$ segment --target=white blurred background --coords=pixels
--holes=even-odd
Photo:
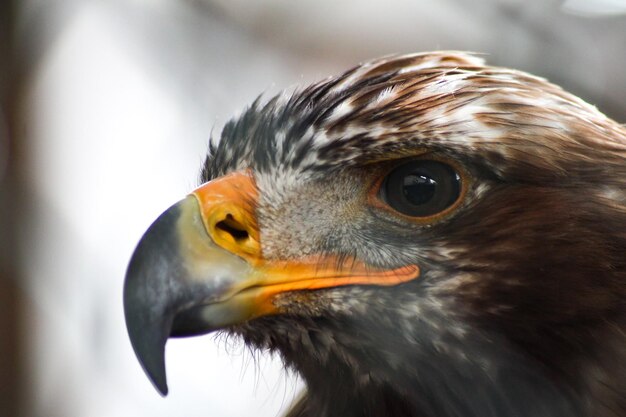
[[[270,93],[337,73],[363,60],[392,53],[447,49],[480,51],[491,64],[515,67],[544,76],[584,98],[620,122],[626,122],[626,0],[529,0],[317,1],[169,0],[6,0],[0,8],[0,90],[3,108],[0,117],[0,417],[116,417],[277,416],[285,411],[301,389],[300,381],[282,371],[278,360],[248,353],[242,346],[206,337],[168,342],[167,355],[170,395],[162,399],[150,385],[136,360],[126,334],[121,299],[125,266],[140,236],[159,213],[194,188],[210,135],[218,135],[224,122],[263,92]]]

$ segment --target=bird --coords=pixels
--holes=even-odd
[[[542,78],[521,71],[487,65],[481,55],[453,50],[386,56],[360,64],[342,74],[268,98],[262,96],[224,126],[221,135],[211,138],[201,172],[200,186],[164,212],[145,233],[130,260],[124,283],[124,309],[130,341],[145,372],[162,395],[167,393],[164,354],[167,339],[221,332],[239,338],[248,346],[277,354],[288,369],[295,370],[307,387],[286,415],[290,417],[356,416],[435,417],[626,417],[626,127],[604,115],[594,106]]]

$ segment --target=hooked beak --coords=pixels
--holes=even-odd
[[[168,392],[164,359],[165,344],[168,338],[199,335],[247,321],[262,316],[281,313],[272,301],[277,294],[290,291],[319,289],[347,285],[394,285],[414,279],[419,275],[419,267],[412,265],[391,270],[375,269],[355,259],[350,262],[338,262],[335,256],[322,255],[299,260],[279,261],[263,259],[255,213],[258,194],[253,178],[246,172],[237,172],[205,184],[161,214],[145,233],[134,252],[127,271],[124,287],[124,310],[130,340],[141,365],[159,392],[164,396]]]

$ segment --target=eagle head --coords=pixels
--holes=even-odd
[[[583,101],[540,78],[519,71],[487,66],[478,57],[456,52],[436,52],[381,58],[291,93],[256,102],[224,127],[220,139],[211,141],[199,188],[163,213],[147,231],[130,261],[124,289],[124,306],[131,343],[147,374],[162,393],[167,392],[163,354],[167,338],[203,334],[217,330],[240,336],[247,345],[276,352],[306,381],[307,390],[289,416],[419,416],[423,417],[568,416],[623,417],[626,410],[626,129]]]

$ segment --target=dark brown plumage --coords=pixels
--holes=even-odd
[[[485,66],[480,59],[459,53],[443,52],[387,58],[371,62],[292,94],[253,104],[242,116],[226,125],[220,139],[212,141],[201,179],[207,183],[194,193],[200,208],[188,199],[170,209],[144,237],[129,268],[125,290],[125,306],[131,339],[143,365],[161,390],[166,390],[162,351],[167,335],[189,335],[221,329],[241,336],[248,345],[275,351],[307,381],[307,391],[289,416],[534,416],[623,417],[626,410],[626,129],[589,105],[544,80],[517,71]],[[197,257],[226,265],[228,274],[200,269]],[[206,248],[189,256],[191,234],[206,242]],[[185,215],[197,226],[180,226]]]

